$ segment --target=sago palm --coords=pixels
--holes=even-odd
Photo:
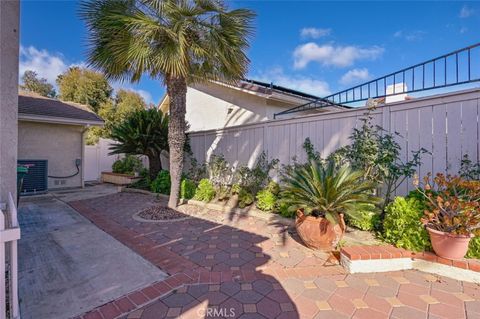
[[[380,199],[372,194],[376,184],[363,179],[363,172],[358,170],[352,170],[349,165],[337,166],[334,161],[329,161],[325,164],[320,160],[312,160],[308,165],[302,166],[292,171],[287,172],[284,178],[284,188],[281,195],[283,203],[288,206],[290,211],[302,210],[307,215],[312,215],[318,217],[325,217],[331,222],[336,223],[343,222],[340,214],[345,214],[353,218],[357,218],[356,213],[362,211],[371,210],[372,204],[379,204]]]
[[[183,167],[183,154],[186,125],[185,121],[187,85],[193,82],[215,80],[234,82],[244,77],[249,61],[245,52],[248,47],[248,39],[252,31],[251,23],[254,15],[250,10],[243,9],[229,10],[220,0],[84,0],[81,5],[80,13],[87,26],[89,45],[88,60],[91,65],[102,70],[110,78],[120,80],[139,81],[143,74],[161,80],[166,86],[170,102],[169,142],[170,148],[170,169],[172,180],[169,207],[177,206],[181,174]]]
[[[154,179],[162,168],[160,159],[160,155],[162,150],[168,151],[168,143],[167,139],[168,131],[168,116],[156,109],[145,109],[134,112],[130,115],[122,122],[112,127],[111,133],[110,137],[119,143],[110,145],[110,154],[121,154],[144,155],[148,157],[149,161],[149,174],[151,179]]]

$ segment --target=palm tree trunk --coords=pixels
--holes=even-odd
[[[183,167],[183,154],[186,137],[185,133],[186,127],[185,117],[186,109],[186,100],[187,86],[184,78],[166,78],[167,92],[170,102],[169,111],[170,115],[168,129],[169,157],[171,181],[171,187],[168,205],[171,208],[175,208],[178,204],[181,178]]]
[[[149,175],[151,180],[153,181],[157,176],[160,170],[162,169],[161,162],[159,154],[153,154],[148,156],[149,162]]]

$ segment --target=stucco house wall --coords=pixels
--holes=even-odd
[[[195,131],[213,129],[263,121],[273,119],[273,114],[285,110],[297,105],[294,103],[287,103],[276,100],[270,100],[258,95],[246,93],[240,90],[219,85],[206,83],[193,86],[189,86],[187,90],[186,119],[190,125],[190,131]]]
[[[48,175],[57,176],[66,176],[74,174],[77,170],[75,164],[75,159],[82,159],[83,164],[83,134],[84,127],[79,125],[70,125],[47,123],[23,121],[19,121],[18,126],[18,159],[39,160],[48,160]],[[73,177],[64,179],[56,178],[48,178],[48,189],[76,187],[82,187],[83,165],[80,164],[80,173]]]

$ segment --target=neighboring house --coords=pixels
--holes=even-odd
[[[18,99],[18,163],[23,164],[34,164],[26,178],[22,192],[35,193],[57,188],[83,187],[84,179],[84,134],[89,126],[102,126],[104,121],[86,106],[70,102],[65,102],[58,100],[20,92]]]
[[[275,119],[273,114],[317,100],[319,97],[283,87],[257,81],[245,80],[236,85],[231,85],[220,82],[208,82],[189,86],[187,90],[186,113],[186,119],[190,126],[189,131],[196,131],[220,128]],[[168,112],[169,104],[169,99],[166,94],[159,106],[163,112]],[[330,111],[339,108],[334,106],[314,111],[319,112]],[[299,113],[290,116],[305,115]]]

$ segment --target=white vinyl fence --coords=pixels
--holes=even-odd
[[[85,181],[99,181],[101,176],[101,172],[112,172],[112,166],[115,161],[124,157],[125,156],[121,154],[117,155],[109,155],[110,149],[109,151],[110,145],[115,143],[115,140],[100,138],[98,143],[95,145],[85,145],[85,154],[84,165],[85,173],[84,177]],[[141,157],[144,166],[148,168],[148,158],[144,157]]]
[[[9,193],[8,209],[5,215],[0,209],[0,319],[20,319],[18,296],[18,241],[20,238],[20,230],[17,217],[17,211],[15,203],[11,193]]]
[[[393,103],[378,107],[372,114],[374,122],[391,132],[398,132],[402,137],[396,138],[401,147],[401,158],[405,161],[412,158],[412,152],[423,147],[432,153],[422,155],[422,166],[417,170],[420,177],[429,172],[441,172],[455,174],[459,171],[462,155],[467,154],[472,161],[476,162],[479,158],[479,112],[480,88]],[[366,111],[364,107],[355,109],[287,119],[281,119],[214,130],[189,133],[193,156],[201,163],[209,159],[212,154],[223,154],[232,165],[247,164],[252,167],[261,151],[265,151],[269,158],[278,158],[281,164],[288,164],[292,162],[292,157],[296,156],[301,163],[307,159],[302,145],[308,136],[317,150],[325,157],[338,148],[347,145],[353,128],[359,125],[359,120]],[[411,180],[406,180],[396,192],[403,195],[413,188]]]

